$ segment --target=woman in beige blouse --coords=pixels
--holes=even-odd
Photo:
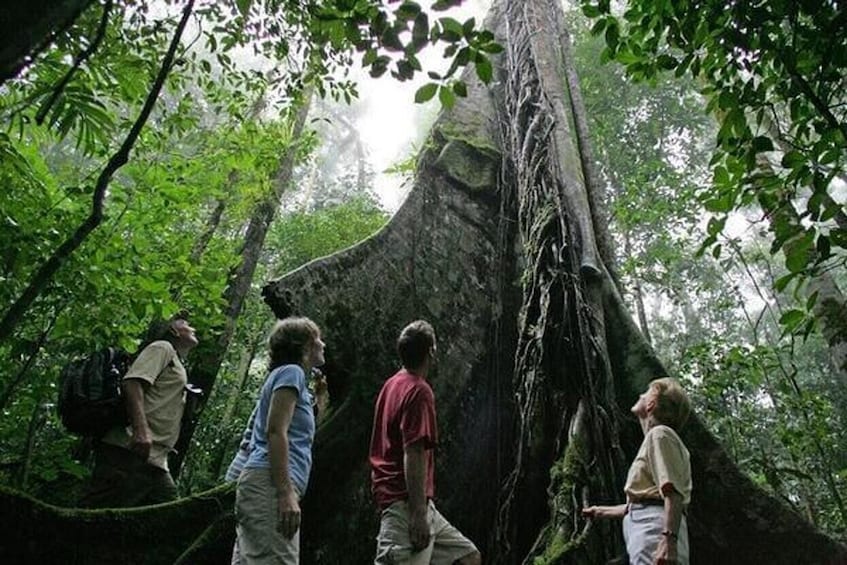
[[[685,565],[689,564],[689,551],[686,512],[692,489],[689,452],[677,434],[686,421],[690,412],[690,403],[684,391],[675,379],[663,378],[652,381],[630,411],[639,419],[645,438],[630,468],[624,490],[628,503],[614,506],[593,506],[583,509],[583,515],[589,518],[623,518],[623,532],[631,565],[677,564]]]

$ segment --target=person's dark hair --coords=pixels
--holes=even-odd
[[[397,351],[403,366],[409,369],[415,369],[422,366],[426,357],[430,350],[435,344],[435,333],[432,325],[422,319],[409,323],[402,331],[397,341]]]
[[[147,329],[146,336],[138,350],[139,352],[152,343],[156,341],[165,340],[175,346],[178,337],[172,330],[176,322],[180,320],[188,322],[188,317],[186,313],[182,312],[168,319],[158,319],[151,322]]]
[[[289,317],[278,321],[271,333],[268,342],[270,360],[269,365],[269,371],[277,367],[288,364],[298,364],[302,362],[306,345],[320,336],[320,331],[317,325],[310,319],[303,317]]]

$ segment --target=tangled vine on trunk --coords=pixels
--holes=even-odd
[[[514,191],[519,215],[519,238],[525,272],[514,377],[519,407],[519,440],[515,464],[506,486],[507,495],[500,516],[500,552],[504,556],[524,548],[535,530],[542,529],[526,560],[539,556],[547,560],[559,560],[570,554],[580,554],[586,562],[598,563],[612,556],[615,544],[585,545],[585,527],[575,518],[588,495],[611,497],[624,459],[617,440],[613,382],[605,341],[602,290],[607,274],[595,242],[595,224],[585,179],[592,173],[583,169],[572,119],[573,99],[565,88],[561,20],[549,16],[557,13],[552,2],[508,3],[507,63],[503,101],[503,142],[508,183],[505,189]],[[526,520],[549,495],[551,515],[527,528]],[[518,553],[508,561],[522,558]]]

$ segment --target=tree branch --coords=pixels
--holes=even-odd
[[[41,125],[52,107],[83,62],[87,60],[98,48],[105,36],[106,30],[111,9],[113,4],[112,0],[108,0],[104,6],[100,22],[94,39],[89,46],[77,55],[72,66],[55,88],[49,99],[38,111],[35,118],[38,125]]]
[[[71,237],[59,246],[37,271],[24,291],[5,313],[0,321],[0,342],[11,335],[32,303],[47,287],[64,262],[83,242],[92,231],[102,222],[104,202],[106,191],[115,172],[128,161],[129,155],[150,115],[166,79],[172,68],[178,46],[194,4],[194,0],[188,0],[173,38],[151,89],[146,99],[141,111],[120,148],[110,159],[98,178],[93,195],[92,211],[88,218],[79,225]]]

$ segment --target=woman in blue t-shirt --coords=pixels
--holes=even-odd
[[[311,467],[311,451],[315,430],[312,395],[308,389],[306,375],[324,363],[324,345],[317,324],[306,318],[287,318],[278,322],[269,339],[270,370],[257,400],[249,455],[239,479],[236,494],[237,530],[242,561],[248,565],[261,564],[297,564],[299,560],[300,499],[305,493]]]

